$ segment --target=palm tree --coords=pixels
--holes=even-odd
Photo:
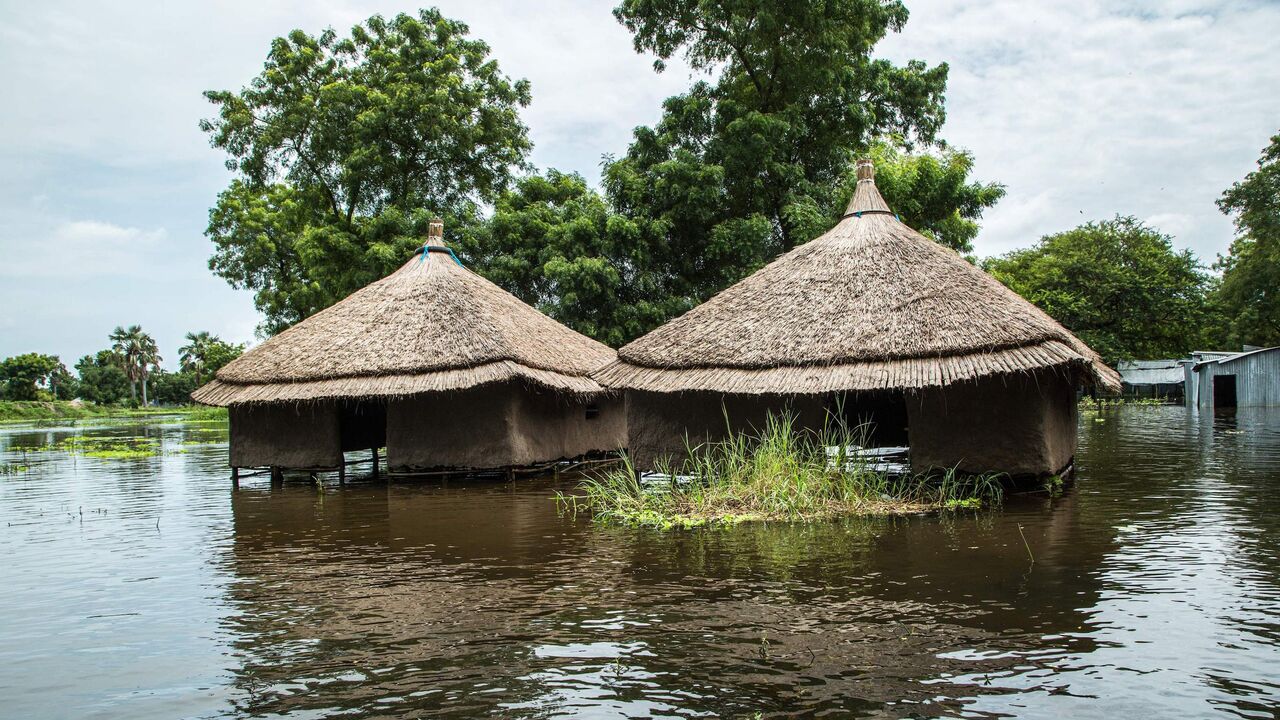
[[[188,332],[186,336],[187,344],[179,349],[180,355],[180,369],[185,372],[192,372],[195,376],[197,386],[202,384],[202,373],[208,368],[210,351],[214,344],[221,341],[206,331],[192,333]]]
[[[125,372],[131,383],[131,396],[136,402],[137,396],[137,384],[141,382],[143,406],[148,403],[146,382],[151,372],[157,368],[161,359],[158,353],[158,347],[153,338],[136,324],[126,329],[118,326],[109,337],[113,344],[112,349],[121,359]]]

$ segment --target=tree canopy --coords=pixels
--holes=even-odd
[[[8,400],[30,401],[40,399],[42,389],[46,394],[45,399],[65,396],[65,392],[59,392],[58,385],[61,381],[65,390],[70,379],[68,372],[58,357],[37,353],[26,353],[7,358],[0,362],[0,396]]]
[[[912,61],[902,66],[870,56],[873,48],[888,32],[901,30],[908,16],[903,4],[876,0],[746,0],[730,3],[665,0],[624,0],[614,13],[633,33],[636,51],[655,53],[657,69],[679,52],[697,70],[717,73],[714,81],[698,81],[686,93],[666,99],[662,119],[653,127],[638,127],[627,153],[605,167],[605,187],[615,208],[650,233],[656,252],[669,259],[670,293],[696,303],[817,233],[839,209],[839,186],[856,158],[878,136],[895,133],[911,141],[932,142],[945,117],[942,101],[948,67]]]
[[[234,287],[252,289],[267,333],[275,332],[323,308],[401,265],[425,235],[428,220],[436,214],[446,218],[446,227],[463,232],[476,221],[479,204],[491,202],[508,186],[513,169],[523,167],[531,145],[518,111],[530,101],[529,83],[504,76],[483,42],[468,38],[468,26],[430,9],[388,20],[376,15],[353,28],[349,37],[341,38],[331,29],[314,36],[298,29],[273,41],[263,71],[239,92],[209,91],[204,95],[218,107],[218,115],[201,123],[213,146],[228,153],[227,167],[238,174],[211,210],[207,234],[216,245],[209,267]]]
[[[985,261],[987,271],[1063,324],[1111,363],[1123,359],[1181,357],[1201,341],[1207,309],[1206,294],[1210,280],[1190,250],[1174,251],[1169,237],[1131,217],[1118,217],[1108,221],[1088,223],[1072,230],[1043,237],[1036,245]]]
[[[1228,251],[1214,266],[1223,273],[1216,301],[1224,319],[1222,343],[1232,346],[1247,344],[1266,346],[1280,345],[1280,134],[1272,137],[1258,162],[1258,168],[1224,192],[1218,203],[1221,209],[1232,216],[1238,232]]]

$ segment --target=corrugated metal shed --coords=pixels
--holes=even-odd
[[[1185,395],[1188,406],[1210,409],[1225,406],[1280,406],[1280,346],[1230,354],[1212,353],[1194,353],[1191,360],[1183,361],[1187,390]]]
[[[1169,385],[1182,384],[1184,380],[1184,374],[1180,360],[1174,359],[1166,360],[1140,360],[1119,362],[1115,367],[1121,376],[1124,383],[1131,386],[1146,385]]]

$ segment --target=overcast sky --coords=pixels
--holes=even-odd
[[[231,341],[251,341],[258,319],[248,291],[234,291],[206,269],[211,245],[203,235],[209,207],[230,176],[196,124],[212,110],[200,95],[206,89],[239,89],[260,70],[271,39],[293,28],[346,30],[366,16],[416,10],[418,3],[249,1],[207,3],[0,3],[0,63],[6,79],[0,122],[0,357],[31,351],[59,354],[66,363],[103,347],[115,325],[140,324],[155,336],[170,369],[185,331],[210,330]],[[1271,135],[1280,131],[1280,3],[1185,2],[1141,4],[1072,0],[1061,2],[910,0],[908,26],[876,49],[884,57],[950,63],[945,139],[976,154],[976,178],[1007,184],[1009,194],[986,216],[976,245],[979,255],[995,255],[1088,220],[1133,213],[1209,261],[1227,247],[1233,227],[1213,204],[1220,192],[1249,171]],[[450,0],[437,4],[489,43],[506,73],[532,81],[534,103],[526,112],[537,166],[578,171],[595,182],[602,153],[623,153],[633,127],[657,120],[662,99],[689,85],[689,72],[678,65],[658,76],[608,11],[612,3],[586,1],[495,2]]]

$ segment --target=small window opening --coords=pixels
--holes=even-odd
[[[588,420],[596,419],[600,413],[599,407],[596,404],[586,405],[585,412],[585,418]]]

